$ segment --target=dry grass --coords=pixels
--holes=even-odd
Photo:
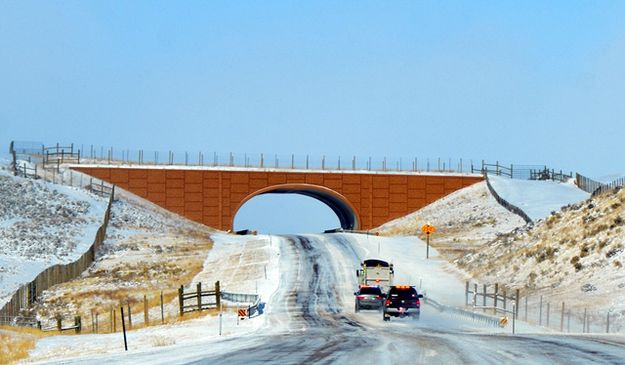
[[[42,337],[50,335],[43,332],[38,329],[26,327],[16,327],[0,325],[0,364],[9,364],[28,357],[28,352],[34,348],[37,340]]]

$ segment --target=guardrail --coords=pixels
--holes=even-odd
[[[259,295],[253,294],[232,293],[228,292],[222,292],[221,295],[222,299],[228,301],[236,303],[248,303],[247,314],[248,318],[254,317],[263,313],[264,307],[264,303],[261,302],[261,298]]]
[[[484,323],[490,326],[499,328],[503,327],[500,322],[499,318],[494,317],[484,314],[466,310],[458,307],[453,307],[442,304],[429,297],[424,297],[424,303],[433,307],[441,312],[446,312],[466,318],[475,321]]]

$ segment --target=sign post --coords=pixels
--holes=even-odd
[[[430,240],[430,236],[431,234],[436,232],[436,228],[432,225],[430,223],[426,223],[426,224],[422,226],[422,232],[426,234],[426,259],[429,259],[429,249],[430,243],[429,245]]]

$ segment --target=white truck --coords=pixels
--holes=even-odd
[[[359,280],[359,286],[379,286],[385,293],[393,284],[394,273],[393,264],[379,259],[366,259],[361,264],[361,268],[357,270],[356,274]]]

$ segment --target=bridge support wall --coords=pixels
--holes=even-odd
[[[387,173],[364,173],[339,171],[335,172],[295,171],[199,169],[173,166],[169,168],[90,166],[79,165],[71,168],[117,185],[166,209],[208,226],[223,230],[233,229],[233,220],[239,208],[256,194],[271,193],[274,187],[284,194],[290,185],[294,192],[316,197],[313,190],[330,190],[335,198],[353,211],[358,227],[348,227],[364,230],[371,229],[421,208],[452,192],[483,180],[482,176],[470,175],[434,175]],[[312,195],[307,193],[306,186],[311,186]]]

